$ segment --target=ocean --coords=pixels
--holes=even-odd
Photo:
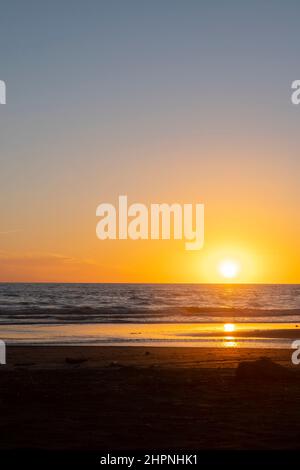
[[[250,285],[158,284],[49,284],[27,283],[1,283],[0,288],[0,338],[10,343],[83,344],[181,345],[188,346],[226,345],[236,346],[275,347],[287,347],[298,333],[297,329],[300,322],[300,285]],[[223,326],[228,323],[233,324],[234,331],[228,335]]]

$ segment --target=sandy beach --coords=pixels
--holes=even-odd
[[[7,365],[1,366],[0,377],[1,449],[92,450],[189,449],[299,449],[300,421],[300,368],[291,364],[291,350],[185,348],[107,347],[68,347],[14,346],[7,349]],[[258,371],[254,380],[246,380],[236,377],[236,370],[239,362],[256,360],[263,356],[267,357],[291,371],[288,378],[266,378]]]

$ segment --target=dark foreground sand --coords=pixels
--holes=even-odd
[[[291,366],[291,350],[217,349],[182,348],[108,347],[8,347],[7,366],[0,366],[0,425],[1,429],[0,448],[61,449],[103,450],[108,451],[128,449],[300,449],[300,366]],[[291,378],[282,380],[267,380],[260,375],[255,380],[245,381],[235,377],[235,369],[240,361],[255,360],[262,356],[267,356],[292,370]]]

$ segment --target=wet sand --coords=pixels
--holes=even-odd
[[[7,349],[7,365],[0,368],[0,377],[1,449],[71,449],[104,451],[150,449],[300,449],[300,366],[291,366],[291,350],[264,350],[229,348],[191,348],[102,347],[14,346]],[[242,361],[253,361],[264,355],[293,371],[291,380],[266,380],[262,377],[246,382],[237,380],[235,376],[236,367]]]
[[[238,347],[252,348],[289,349],[294,339],[299,339],[300,331],[298,323],[267,323],[263,322],[249,323],[230,323],[234,328],[233,332],[225,331],[226,323],[147,323],[143,324],[135,323],[116,323],[94,324],[90,323],[78,324],[45,324],[33,325],[29,324],[1,325],[1,336],[8,344],[29,345],[70,345],[75,344],[83,346],[91,345],[98,346],[181,347],[198,347],[213,348],[234,345]]]

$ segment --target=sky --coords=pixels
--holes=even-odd
[[[55,0],[51,2],[4,0],[0,6],[0,79],[7,83],[7,104],[0,107],[0,281],[81,282],[223,282],[217,267],[224,259],[234,260],[241,267],[235,282],[282,283],[300,283],[299,164],[299,139],[300,107],[291,104],[291,83],[300,77],[299,2],[291,0],[284,2],[275,0],[243,2],[230,0],[145,1]],[[96,207],[102,202],[116,203],[120,194],[127,194],[129,202],[152,203],[205,203],[205,244],[201,251],[187,252],[182,241],[159,241],[99,240],[96,236]]]

